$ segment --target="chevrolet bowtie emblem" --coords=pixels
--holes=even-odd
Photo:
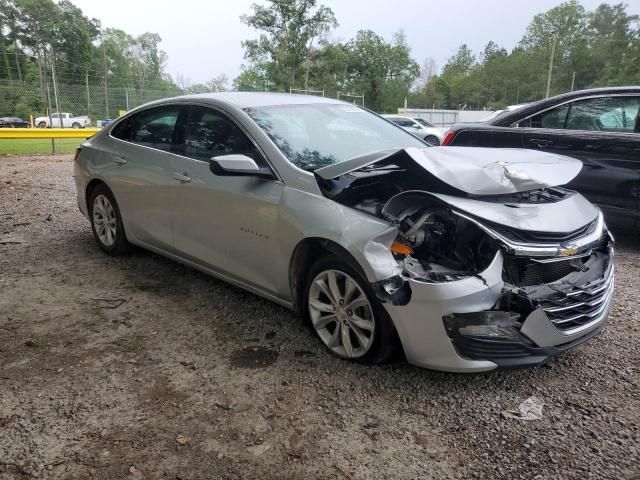
[[[575,246],[567,246],[569,247],[560,248],[558,252],[560,256],[571,256],[575,255],[578,251],[578,248]]]

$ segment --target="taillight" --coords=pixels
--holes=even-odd
[[[457,132],[455,132],[451,130],[449,130],[445,135],[445,136],[441,145],[444,146],[450,145],[456,135]]]

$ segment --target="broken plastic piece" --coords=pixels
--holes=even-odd
[[[411,298],[411,290],[408,284],[401,276],[398,275],[393,277],[372,283],[371,286],[378,299],[383,302],[390,302],[395,306],[400,306],[408,304]]]

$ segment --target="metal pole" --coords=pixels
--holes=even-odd
[[[87,70],[85,77],[86,88],[87,100],[87,116],[90,116],[91,114],[90,94],[88,76],[88,72]]]
[[[574,70],[572,77],[571,87],[571,91],[574,91],[574,87],[575,83],[576,72]]]
[[[49,84],[48,80],[47,79],[46,86],[46,92],[47,98],[48,110],[49,124],[50,128],[52,125],[52,120],[51,115],[52,111],[51,98]]]
[[[107,79],[108,73],[106,59],[106,52],[103,52],[104,74],[104,79],[105,99],[106,117],[104,118],[109,118],[109,113],[108,92],[108,88]]]
[[[60,110],[58,96],[56,79],[55,72],[55,55],[53,49],[51,51],[51,58],[52,78],[55,102],[60,128],[63,128],[62,119],[60,115]]]
[[[126,106],[127,112],[129,109],[129,102],[128,87],[125,87]]]
[[[49,127],[50,126],[52,126],[51,111],[51,101],[49,83],[47,79],[46,87],[46,91],[48,106]],[[55,142],[53,138],[51,138],[52,153],[55,153]]]
[[[546,90],[546,98],[548,98],[550,94],[550,87],[552,75],[553,66],[553,62],[554,58],[557,39],[555,36],[552,43],[552,46],[549,64],[547,83]]]

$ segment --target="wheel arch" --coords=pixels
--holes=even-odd
[[[98,185],[103,184],[111,190],[107,184],[103,180],[98,178],[93,178],[87,185],[85,189],[85,206],[88,212],[90,212],[89,203],[90,197],[92,192]]]
[[[306,318],[302,304],[305,294],[304,289],[306,281],[306,275],[313,263],[319,258],[325,255],[333,254],[359,273],[365,279],[367,279],[364,269],[349,251],[344,247],[338,243],[332,240],[320,237],[308,237],[300,241],[294,249],[290,260],[288,273],[292,302],[295,311]]]
[[[427,141],[427,139],[432,138],[436,140],[438,144],[437,146],[440,146],[442,143],[442,139],[437,135],[433,133],[426,134],[423,138],[424,141]]]

